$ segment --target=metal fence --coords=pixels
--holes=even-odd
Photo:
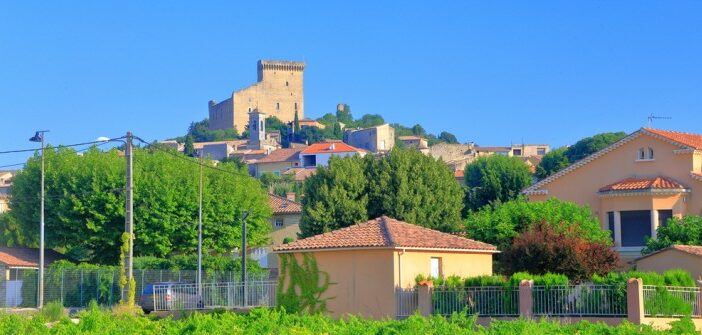
[[[239,282],[209,283],[203,283],[200,291],[197,284],[173,284],[153,285],[153,294],[151,298],[153,302],[153,310],[157,311],[174,310],[188,310],[224,308],[271,307],[276,306],[276,289],[277,283],[273,281],[254,281],[245,283]]]
[[[418,307],[418,288],[396,288],[395,292],[396,310],[396,317],[399,319],[403,319],[408,317],[414,314]]]
[[[86,307],[91,300],[95,300],[99,305],[110,306],[120,301],[121,297],[119,286],[119,270],[84,269],[45,269],[44,302],[61,301],[65,307]],[[17,307],[36,307],[38,290],[38,269],[5,269],[0,277],[0,308]],[[136,302],[138,302],[145,286],[151,283],[167,282],[192,283],[196,281],[196,270],[134,270]],[[235,272],[204,272],[203,277],[203,283],[235,282],[240,278],[240,274]],[[247,277],[249,281],[262,281],[269,280],[269,273],[249,273]]]
[[[627,304],[626,291],[620,287],[605,285],[590,285],[585,284],[581,285],[533,286],[533,315],[555,316],[626,316],[627,312]]]
[[[504,287],[500,286],[486,286],[482,287],[448,288],[438,287],[433,289],[432,298],[433,308],[434,314],[438,314],[448,316],[455,312],[488,316],[515,316],[519,315],[519,293],[517,288]]]
[[[644,312],[645,316],[667,316],[683,316],[688,315],[697,317],[702,316],[700,305],[700,287],[681,287],[659,286],[644,285],[643,289],[644,305]]]

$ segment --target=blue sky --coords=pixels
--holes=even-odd
[[[644,125],[650,113],[673,118],[656,122],[655,127],[702,133],[702,1],[514,1],[401,2],[400,6],[376,1],[316,2],[264,1],[179,2],[175,1],[63,2],[14,1],[0,6],[0,151],[33,147],[27,140],[36,129],[49,129],[48,142],[68,144],[93,140],[99,136],[119,136],[130,130],[148,141],[184,134],[189,123],[207,117],[207,100],[224,100],[231,92],[255,82],[257,59],[304,60],[307,64],[305,79],[305,107],[308,118],[334,111],[338,102],[350,103],[354,114],[379,113],[388,121],[411,125],[419,122],[430,132],[450,131],[461,140],[486,145],[507,145],[521,141],[564,145],[601,131],[632,131]],[[26,154],[0,155],[0,166],[25,161]]]

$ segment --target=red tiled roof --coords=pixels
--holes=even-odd
[[[620,191],[647,190],[648,189],[686,189],[685,186],[667,177],[658,176],[654,178],[628,178],[603,187],[599,189],[599,192]]]
[[[275,195],[269,193],[269,204],[275,214],[296,214],[302,212],[302,207],[300,203],[293,201],[289,200],[286,198]]]
[[[291,149],[280,149],[272,151],[270,154],[262,158],[258,159],[256,163],[265,163],[288,162],[299,161],[299,154],[302,149],[298,148],[293,148]]]
[[[303,181],[307,178],[314,174],[316,172],[316,168],[291,168],[282,173],[288,175],[293,175],[295,181]]]
[[[8,267],[17,267],[38,268],[39,258],[39,248],[4,247],[0,247],[0,263]],[[47,266],[55,261],[68,258],[61,254],[51,249],[45,249],[45,265]]]
[[[464,178],[464,170],[458,170],[454,171],[454,176],[457,178]]]
[[[379,218],[326,233],[306,238],[274,248],[276,252],[346,248],[412,248],[433,249],[474,250],[489,252],[497,252],[495,246],[485,243],[433,230],[387,217],[383,216]]]
[[[315,143],[304,149],[301,153],[304,154],[335,153],[354,152],[361,152],[361,150],[342,142],[323,142],[319,143]]]
[[[672,141],[694,149],[702,150],[702,135],[682,132],[670,131],[648,128],[643,129],[648,132],[668,139]]]

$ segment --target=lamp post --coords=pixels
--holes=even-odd
[[[200,150],[200,160],[199,183],[199,202],[198,225],[198,253],[197,276],[197,280],[198,296],[201,297],[202,295],[202,216],[203,194],[203,154],[204,150]]]
[[[133,244],[134,240],[133,211],[133,155],[132,144],[134,136],[131,132],[127,132],[126,136],[121,138],[113,139],[105,137],[100,137],[96,140],[105,142],[110,141],[116,141],[125,143],[126,175],[125,217],[125,232],[127,232],[129,236],[129,249],[125,264],[127,277],[127,284],[122,295],[128,299],[131,291],[131,287],[133,280]]]
[[[247,231],[246,220],[249,215],[249,211],[244,211],[242,214],[242,235],[241,268],[241,277],[243,292],[243,304],[245,308],[247,305],[247,285],[246,281],[247,277],[246,258],[247,235]]]
[[[39,262],[38,295],[37,308],[43,308],[44,292],[44,250],[45,240],[44,236],[45,216],[44,203],[45,205],[45,164],[44,151],[45,147],[44,142],[44,134],[50,130],[42,130],[36,131],[35,135],[29,139],[29,141],[41,143],[41,172],[40,211],[40,249]]]

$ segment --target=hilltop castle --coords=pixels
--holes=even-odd
[[[254,112],[264,113],[269,116],[274,116],[284,122],[292,122],[296,111],[299,119],[304,119],[303,75],[305,64],[301,62],[285,61],[276,61],[258,60],[258,79],[256,83],[240,90],[233,92],[230,98],[218,103],[214,100],[209,101],[209,130],[236,128],[239,133],[243,132],[249,120],[249,113]]]

